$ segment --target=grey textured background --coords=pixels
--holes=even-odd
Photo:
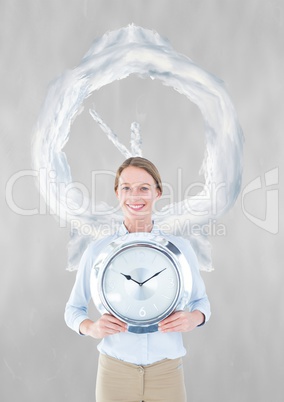
[[[96,341],[78,336],[67,328],[63,320],[64,308],[76,275],[65,271],[69,228],[60,228],[56,219],[48,213],[26,216],[15,212],[4,196],[7,182],[18,172],[31,169],[31,141],[33,128],[50,82],[62,72],[77,65],[94,39],[109,31],[133,23],[156,31],[168,39],[176,50],[190,57],[200,66],[223,79],[237,111],[245,136],[243,188],[260,176],[263,187],[246,195],[243,209],[240,197],[233,209],[216,224],[225,228],[225,235],[212,234],[214,272],[203,274],[212,306],[213,315],[207,326],[184,336],[188,354],[185,360],[187,390],[190,402],[279,402],[283,400],[284,353],[283,348],[284,325],[283,320],[283,245],[280,183],[282,179],[283,139],[284,3],[280,0],[96,0],[0,0],[1,157],[1,244],[0,299],[1,303],[0,398],[2,402],[73,401],[87,402],[93,400],[97,361]],[[126,142],[129,137],[130,122],[137,119],[142,125],[144,155],[157,164],[165,181],[176,190],[178,200],[190,183],[200,180],[198,172],[203,157],[204,145],[201,116],[198,109],[182,96],[156,82],[132,77],[103,88],[92,99],[105,120]],[[66,150],[74,179],[90,185],[91,171],[102,169],[114,170],[123,159],[85,113],[75,120]],[[39,197],[32,177],[24,176],[15,182],[12,189],[13,203],[26,210],[39,207]],[[268,221],[276,217],[279,223],[278,233],[273,234],[253,223],[244,213],[244,207],[248,215]],[[279,182],[266,189],[264,183],[264,174],[279,167]],[[114,199],[111,191],[98,182],[96,196],[111,203]],[[279,195],[280,211],[267,200]]]

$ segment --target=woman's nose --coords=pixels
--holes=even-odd
[[[139,188],[135,187],[133,189],[132,187],[130,194],[131,192],[131,196],[139,196],[140,195],[140,191]]]

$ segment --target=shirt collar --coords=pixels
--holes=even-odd
[[[128,234],[129,234],[129,232],[126,227],[124,223],[124,221],[120,226],[118,230],[118,235],[121,236]],[[157,225],[153,221],[153,225],[152,229],[150,233],[155,234],[153,235],[157,235],[160,234],[160,230],[159,230]]]

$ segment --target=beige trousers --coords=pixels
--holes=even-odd
[[[96,392],[96,402],[182,402],[186,402],[186,394],[184,382],[183,368],[182,359],[165,360],[146,366],[139,366],[129,363],[121,361],[100,353],[97,377]]]

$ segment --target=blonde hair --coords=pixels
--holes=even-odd
[[[141,157],[131,157],[127,159],[126,159],[117,170],[115,180],[114,186],[114,190],[117,191],[118,187],[119,179],[121,174],[124,169],[130,166],[132,166],[143,169],[152,176],[156,184],[157,189],[159,190],[162,195],[162,183],[160,175],[158,170],[154,164],[145,158]]]

